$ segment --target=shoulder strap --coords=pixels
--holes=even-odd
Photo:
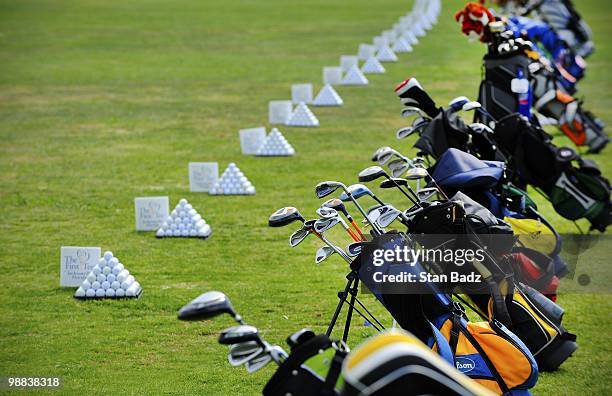
[[[454,361],[454,355],[448,342],[436,326],[429,322],[429,324],[432,329],[433,336],[438,349],[438,354],[451,365],[455,366]]]

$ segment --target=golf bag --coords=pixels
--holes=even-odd
[[[588,219],[592,228],[603,232],[612,221],[612,204],[610,200],[610,185],[607,179],[602,176],[600,171],[593,161],[583,159],[570,149],[557,147],[552,144],[550,136],[540,128],[534,126],[518,114],[511,114],[500,119],[496,124],[495,137],[499,148],[509,159],[509,167],[515,172],[514,179],[519,185],[530,184],[540,189],[548,198],[557,212],[567,219],[574,220],[582,218]]]
[[[538,15],[554,29],[560,37],[576,54],[585,58],[589,56],[594,50],[594,44],[592,40],[592,31],[588,25],[576,10],[571,0],[546,0],[542,1],[536,1],[534,6],[528,9],[527,13],[533,10],[537,11]]]
[[[266,396],[284,396],[288,394],[295,395],[311,396],[315,395],[330,396],[339,394],[342,383],[339,379],[342,365],[346,352],[338,348],[335,342],[325,335],[315,335],[292,348],[290,355],[279,367],[265,386],[262,393]]]
[[[552,69],[540,61],[536,53],[525,45],[517,45],[511,41],[512,51],[498,52],[495,44],[490,44],[488,52],[483,59],[484,77],[479,89],[479,101],[494,119],[477,112],[474,120],[488,124],[500,119],[507,115],[518,112],[530,117],[531,122],[537,122],[530,112],[531,106],[544,116],[557,120],[560,130],[566,135],[578,146],[588,146],[590,152],[596,153],[602,150],[608,142],[608,137],[603,129],[603,125],[588,112],[584,111],[581,104],[578,100],[559,89],[557,85],[557,79]],[[521,84],[521,80],[530,82]]]
[[[355,349],[344,361],[342,372],[345,381],[345,385],[341,395],[345,396],[370,395],[475,395],[488,395],[492,393],[460,373],[441,357],[436,355],[421,342],[409,333],[399,330],[394,330],[381,333],[369,339]]]
[[[410,229],[412,233],[434,230],[453,230],[457,233],[464,232],[470,240],[478,244],[487,246],[487,251],[495,253],[496,257],[488,257],[480,262],[472,262],[473,266],[465,270],[479,272],[484,280],[480,285],[454,284],[476,304],[475,311],[490,322],[497,321],[504,325],[524,342],[535,358],[541,371],[553,371],[577,349],[576,336],[566,331],[561,325],[563,309],[536,290],[522,284],[520,276],[524,265],[536,266],[526,254],[526,249],[513,250],[502,253],[505,244],[496,239],[493,250],[481,233],[488,231],[486,228],[474,229],[473,224],[478,223],[489,226],[492,231],[500,228],[494,216],[483,207],[459,191],[449,201],[461,207],[465,212],[464,216],[458,215],[454,217],[436,216],[429,211],[422,215],[427,222],[427,230],[421,227],[424,221],[416,222],[413,218]],[[551,285],[547,278],[539,279],[539,281]],[[550,276],[552,268],[544,273]],[[475,217],[481,220],[474,221]],[[519,262],[520,257],[524,262]]]
[[[388,275],[406,272],[418,274],[427,270],[419,263],[396,265],[387,263],[374,267],[372,263],[373,250],[382,249],[393,250],[410,242],[404,234],[387,234],[373,240],[362,252],[356,260],[360,279],[392,315],[400,326],[414,334],[460,371],[481,385],[499,394],[528,394],[528,390],[534,386],[538,377],[537,365],[530,351],[521,340],[496,319],[489,322],[469,323],[460,305],[452,300],[447,294],[440,292],[436,285],[429,283],[418,286],[427,289],[413,294],[414,290],[401,293],[401,284],[398,291],[373,282],[372,271],[380,271]],[[441,211],[446,212],[447,207]]]
[[[460,191],[485,207],[498,218],[503,220],[510,225],[520,244],[524,248],[520,255],[527,256],[532,260],[518,260],[525,264],[524,273],[529,276],[529,283],[539,285],[538,290],[547,295],[554,296],[558,280],[553,275],[563,276],[567,271],[567,267],[558,255],[561,248],[561,238],[547,220],[537,212],[537,207],[525,192],[504,181],[505,164],[495,161],[483,161],[467,153],[451,148],[438,159],[431,173],[438,186],[443,189],[446,194],[451,196]]]

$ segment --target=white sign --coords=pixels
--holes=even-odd
[[[293,110],[292,101],[288,100],[275,100],[269,102],[269,124],[286,124],[291,116]]]
[[[342,79],[342,71],[341,67],[324,67],[323,70],[323,84],[337,85],[341,83]]]
[[[214,162],[190,162],[188,167],[189,171],[190,191],[193,192],[207,192],[216,184],[218,177],[218,163]]]
[[[364,61],[375,55],[375,49],[374,45],[368,44],[360,44],[359,47],[358,53],[358,57],[360,60],[364,60]]]
[[[101,247],[81,247],[61,246],[60,269],[60,287],[79,287],[89,273],[98,262],[101,256]]]
[[[352,67],[354,66],[358,66],[358,58],[357,56],[349,55],[342,55],[340,58],[340,64],[342,71],[346,72],[347,71]]]
[[[135,198],[135,207],[136,229],[138,231],[155,231],[159,228],[169,215],[169,200],[167,196],[161,197],[139,197]]]
[[[292,102],[295,104],[302,102],[309,104],[312,102],[313,96],[313,88],[312,84],[309,83],[305,84],[292,84]]]
[[[266,136],[266,131],[265,127],[259,127],[253,128],[243,129],[239,131],[241,148],[243,154],[252,155],[256,154],[258,150],[261,146],[265,140]]]

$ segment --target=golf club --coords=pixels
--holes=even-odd
[[[339,215],[338,211],[332,208],[325,206],[325,202],[322,206],[316,210],[317,214],[322,218],[337,218],[343,227],[349,235],[354,241],[359,241],[361,240],[350,228]],[[316,226],[315,229],[316,231]]]
[[[208,319],[217,316],[221,314],[226,313],[233,317],[235,321],[242,325],[244,323],[240,315],[235,312],[229,299],[224,293],[216,291],[211,291],[202,294],[181,308],[178,313],[178,320],[192,321]]]
[[[341,199],[336,198],[332,198],[324,203],[323,205],[330,208],[334,209],[342,213],[354,228],[360,236],[361,240],[365,240],[365,237],[362,231],[357,224],[353,218],[348,212],[345,207]]]
[[[261,342],[261,340],[258,331],[254,326],[246,325],[238,325],[226,329],[221,332],[219,336],[218,343],[225,345],[231,345],[250,341]]]
[[[249,360],[258,355],[264,350],[262,346],[257,342],[253,341],[248,341],[231,345],[228,354],[228,361],[230,365],[236,367],[245,364]]]
[[[359,181],[364,182],[368,182],[379,178],[384,177],[393,182],[392,177],[385,172],[381,167],[377,166],[372,166],[362,170],[359,174]],[[419,204],[418,203],[416,195],[412,190],[408,184],[406,186],[413,196],[411,196],[398,184],[394,182],[396,186],[409,200],[415,204]],[[385,203],[378,201],[383,205]]]
[[[328,246],[323,246],[317,250],[315,260],[315,264],[319,264],[335,253],[334,249]]]
[[[341,188],[346,192],[346,196],[351,200],[363,216],[367,218],[367,216],[364,210],[354,197],[352,195],[348,188],[342,183],[334,181],[325,181],[318,184],[315,188],[315,193],[318,198],[323,198],[329,195],[335,191],[339,188]],[[373,230],[378,234],[382,234],[381,230],[373,226]]]

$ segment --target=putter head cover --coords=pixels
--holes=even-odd
[[[480,0],[480,3],[472,2],[468,3],[464,8],[458,11],[455,15],[456,21],[461,24],[461,30],[463,34],[471,38],[477,39],[484,43],[488,43],[491,42],[491,31],[488,26],[490,22],[494,22],[496,19],[486,6],[484,6],[484,0]]]
[[[405,106],[410,106],[417,107],[424,111],[430,118],[435,118],[439,113],[442,110],[436,106],[436,104],[426,91],[422,87],[416,78],[410,78],[397,85],[395,92]]]

